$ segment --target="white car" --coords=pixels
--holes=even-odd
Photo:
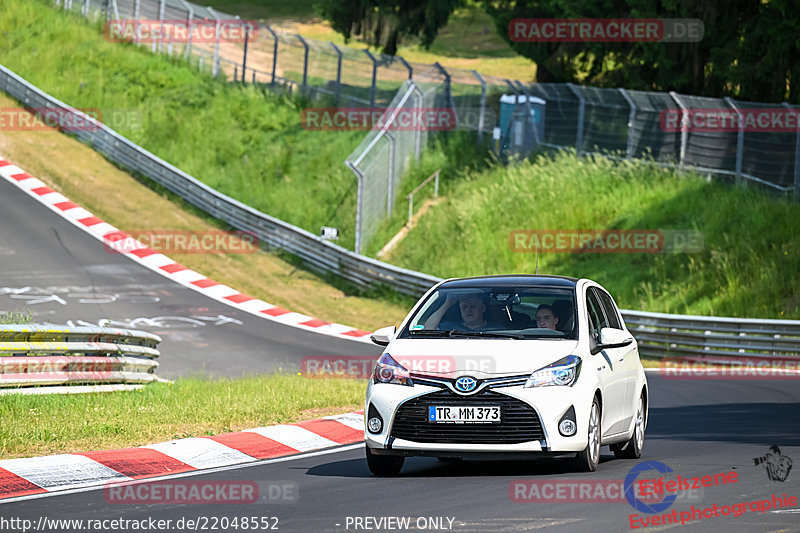
[[[375,475],[399,474],[406,456],[433,456],[445,461],[479,457],[520,458],[574,455],[577,470],[594,471],[598,465],[601,445],[609,445],[617,457],[640,458],[648,414],[648,386],[635,339],[628,330],[610,294],[592,280],[552,276],[506,275],[444,280],[429,290],[417,303],[398,329],[392,326],[378,330],[371,337],[374,343],[386,346],[368,383],[365,404],[365,433],[367,465]]]

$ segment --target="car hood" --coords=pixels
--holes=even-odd
[[[579,341],[562,339],[539,340],[489,339],[418,339],[394,339],[385,352],[412,373],[448,377],[467,375],[482,377],[529,374],[566,356],[574,354]]]

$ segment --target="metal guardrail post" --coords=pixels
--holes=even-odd
[[[681,126],[681,142],[679,160],[679,167],[683,169],[687,149],[688,139],[688,130],[689,124],[688,109],[680,99],[678,95],[674,91],[670,91],[669,94],[679,107],[682,113]]]
[[[209,7],[207,7],[207,11],[216,19],[215,34],[215,39],[214,54],[212,72],[212,77],[217,77],[220,70],[220,49],[221,27],[221,19],[216,12],[216,11]]]
[[[303,74],[302,77],[302,89],[304,93],[307,88],[308,59],[309,57],[309,46],[305,39],[300,35],[296,33],[296,38],[300,41],[304,48]]]
[[[272,26],[267,25],[266,28],[271,35],[274,41],[273,50],[273,56],[271,76],[271,81],[270,83],[273,87],[275,83],[278,52],[278,39],[277,35],[271,27]]]
[[[188,32],[187,41],[185,45],[184,52],[184,58],[188,60],[191,54],[192,44],[192,36],[194,24],[194,18],[193,16],[194,12],[192,4],[188,3],[187,0],[181,0],[182,3],[187,10],[188,14],[187,16]]]
[[[411,66],[403,57],[399,56],[393,56],[402,63],[408,71],[408,78],[409,80],[413,79],[413,69]]]
[[[336,105],[338,108],[340,102],[341,82],[341,74],[342,68],[343,54],[339,48],[332,42],[329,42],[330,46],[333,48],[336,53],[338,58],[337,61],[336,86]]]
[[[476,70],[471,70],[472,74],[476,77],[481,85],[481,92],[478,125],[478,144],[482,144],[484,129],[485,116],[486,98],[486,82]]]
[[[570,83],[567,83],[568,88],[572,91],[579,101],[578,117],[576,139],[576,154],[580,157],[582,153],[582,149],[584,128],[585,108],[585,100],[583,96],[574,84]]]
[[[744,118],[738,108],[730,97],[725,97],[724,100],[735,112],[738,116],[739,122],[737,137],[737,146],[735,168],[735,185],[740,186],[744,185],[742,174],[744,143]]]
[[[626,150],[626,158],[630,160],[633,156],[634,135],[635,131],[634,127],[635,125],[637,108],[635,103],[628,93],[624,88],[618,88],[619,91],[630,107],[628,125],[628,132]]]
[[[793,198],[795,202],[800,202],[800,120],[796,120],[798,124],[796,130],[795,149],[793,189]],[[793,108],[787,103],[783,103],[783,106],[800,114],[800,109]]]
[[[372,64],[371,88],[370,89],[370,108],[374,108],[375,104],[376,89],[377,77],[377,68],[378,66],[376,58],[374,57],[368,49],[364,49],[365,54],[368,56]]]

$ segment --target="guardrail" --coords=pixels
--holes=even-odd
[[[0,88],[30,108],[59,110],[56,117],[62,125],[78,119],[91,126],[71,132],[115,163],[142,174],[176,194],[191,204],[238,229],[255,233],[264,244],[289,252],[303,259],[310,267],[322,272],[335,274],[361,287],[370,288],[387,285],[402,293],[418,296],[439,280],[435,277],[398,267],[356,254],[307,231],[258,211],[213,189],[134,143],[101,123],[42,91],[3,66],[0,66]]]
[[[141,331],[110,328],[76,327],[41,325],[0,325],[0,389],[39,386],[86,384],[143,384],[159,380],[155,373],[158,363],[154,359],[160,355],[156,347],[161,340],[158,336]]]
[[[650,357],[699,357],[710,360],[729,360],[733,357],[770,358],[800,355],[800,320],[745,319],[741,318],[680,315],[622,310],[622,314],[629,329],[638,342],[640,355]]]
[[[216,191],[98,122],[42,91],[0,65],[0,88],[29,107],[59,109],[58,118],[69,121],[72,113],[97,126],[74,134],[114,162],[139,172],[173,192],[191,204],[238,229],[256,233],[262,242],[300,257],[312,268],[325,273],[332,273],[361,287],[388,286],[399,292],[417,297],[442,279],[430,275],[402,268],[354,253],[295,226],[260,212]],[[640,344],[642,355],[656,357],[671,355],[741,355],[785,353],[800,354],[800,321],[719,318],[639,312],[623,310],[623,316]]]

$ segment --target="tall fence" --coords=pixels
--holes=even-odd
[[[399,56],[388,56],[286,33],[255,21],[243,40],[226,42],[219,27],[237,17],[182,0],[56,0],[57,5],[95,19],[159,21],[163,28],[186,20],[190,29],[201,22],[215,26],[215,39],[196,40],[173,41],[153,39],[143,44],[154,51],[183,56],[197,66],[233,81],[263,84],[326,101],[337,107],[389,107],[403,100],[403,106],[415,106],[421,100],[427,104],[452,108],[456,119],[455,129],[475,132],[479,145],[493,136],[491,145],[499,155],[527,156],[540,149],[574,149],[579,154],[597,154],[612,158],[645,159],[661,165],[713,175],[738,184],[753,183],[800,198],[800,121],[794,119],[795,128],[747,130],[696,131],[689,125],[697,110],[716,110],[740,117],[753,110],[798,111],[798,106],[767,104],[666,93],[597,88],[553,83],[534,84],[482,75],[475,71],[409,62]],[[383,219],[391,214],[395,193],[404,172],[428,142],[443,131],[425,131],[415,137],[406,135],[393,136],[393,128],[375,128],[345,161],[358,181],[356,253],[360,253]],[[665,113],[680,116],[679,128],[664,128]],[[423,89],[423,98],[408,95],[408,79]],[[538,110],[536,98],[544,101]]]

